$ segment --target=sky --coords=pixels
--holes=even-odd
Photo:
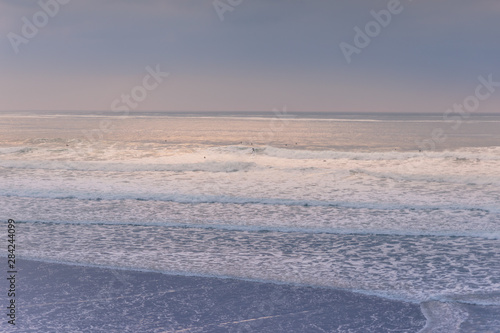
[[[443,113],[455,104],[459,104],[475,93],[481,77],[500,83],[500,2],[496,0],[383,0],[350,1],[303,0],[40,0],[0,0],[0,110],[76,110],[103,111],[126,107],[138,111],[266,111],[285,108],[290,111],[341,112],[392,112]],[[480,113],[500,112],[500,86],[473,110]],[[150,71],[166,73],[154,78]]]

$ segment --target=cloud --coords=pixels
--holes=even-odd
[[[349,108],[349,102],[357,108],[376,109],[399,109],[403,103],[401,98],[390,97],[388,92],[397,88],[408,102],[423,97],[414,90],[424,88],[430,100],[437,100],[431,91],[440,91],[445,96],[464,89],[480,75],[497,70],[500,47],[497,43],[500,25],[498,21],[499,3],[493,0],[445,0],[437,2],[401,1],[405,9],[348,66],[339,47],[341,41],[352,42],[355,26],[363,27],[372,17],[369,11],[386,9],[388,0],[360,1],[245,0],[232,11],[226,12],[224,21],[220,21],[211,1],[187,0],[166,1],[162,0],[72,0],[26,45],[21,45],[21,53],[15,54],[6,36],[10,31],[20,33],[22,25],[21,16],[31,17],[39,8],[37,1],[19,0],[0,0],[0,55],[3,59],[0,68],[4,82],[14,81],[19,83],[18,88],[22,89],[22,80],[29,80],[32,87],[46,78],[55,89],[44,89],[43,108],[49,108],[57,96],[49,91],[61,91],[73,80],[84,82],[79,86],[82,96],[78,108],[102,108],[102,103],[92,103],[101,90],[112,96],[114,89],[105,89],[102,83],[119,82],[118,78],[129,80],[139,76],[145,66],[159,63],[168,68],[182,84],[177,85],[175,106],[194,107],[193,94],[181,94],[182,86],[208,98],[196,108],[245,108],[264,107],[252,101],[260,97],[269,104],[274,94],[279,103],[292,104],[281,100],[287,97],[307,109],[306,97],[294,97],[300,92],[311,97],[310,109]],[[215,98],[223,90],[230,91],[242,101],[238,106],[237,98]],[[152,107],[161,108],[163,104],[159,98]],[[329,99],[328,86],[336,91],[329,94],[337,99]],[[11,107],[15,107],[17,101],[10,99]],[[386,105],[373,105],[385,100]],[[260,85],[271,91],[263,92]],[[99,97],[104,101],[109,97]]]

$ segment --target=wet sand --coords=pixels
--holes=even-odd
[[[227,279],[172,275],[156,273],[41,262],[29,260],[19,260],[16,329],[9,329],[5,319],[1,326],[1,331],[30,332],[277,332],[382,332],[392,331],[418,332],[426,322],[419,305],[331,289],[295,286]]]

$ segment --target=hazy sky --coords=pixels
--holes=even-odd
[[[219,0],[219,14],[212,0],[62,0],[57,12],[52,0],[0,0],[0,110],[110,110],[112,102],[134,91],[137,97],[136,110],[179,110],[268,111],[286,106],[291,111],[342,111],[443,112],[455,103],[462,103],[467,96],[474,94],[480,75],[500,82],[500,0],[400,0],[383,1],[271,0]],[[344,42],[356,47],[354,27],[365,30],[366,24],[375,20],[372,13],[393,9],[389,24],[369,24],[371,37],[368,45],[360,44],[348,63],[339,44]],[[157,67],[171,74],[153,89],[155,81],[147,79],[149,91],[142,88],[147,66]],[[500,112],[500,88],[489,98],[481,102],[478,112]],[[43,13],[40,3],[53,3],[48,7],[53,17]],[[37,23],[40,27],[34,32],[28,25]]]

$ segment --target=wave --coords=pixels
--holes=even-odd
[[[225,279],[235,279],[245,281],[264,283],[270,283],[278,285],[287,285],[325,289],[342,290],[369,296],[374,296],[386,299],[411,303],[420,304],[422,311],[428,320],[428,324],[418,333],[425,332],[443,332],[430,330],[439,327],[447,328],[451,323],[463,322],[464,317],[460,316],[462,321],[458,320],[443,321],[441,320],[435,321],[435,319],[442,319],[441,312],[447,312],[464,313],[465,308],[461,306],[462,304],[476,306],[500,306],[500,302],[495,296],[499,293],[492,292],[493,296],[490,300],[480,295],[478,299],[465,302],[460,300],[464,295],[456,294],[447,299],[438,295],[434,296],[429,296],[423,299],[415,298],[396,291],[388,290],[376,290],[353,288],[321,284],[302,283],[293,281],[255,278],[248,278],[243,276],[216,274],[186,271],[155,269],[139,267],[98,264],[61,260],[57,260],[43,257],[20,255],[20,259],[76,266],[101,268],[125,271],[154,272],[169,275],[201,277]],[[6,254],[0,254],[0,257],[6,258]],[[449,331],[453,333],[457,331]]]
[[[414,159],[418,160],[429,159],[433,160],[440,159],[455,161],[470,161],[474,162],[487,161],[500,161],[500,147],[462,149],[453,151],[417,151],[412,152],[404,151],[377,151],[373,152],[353,151],[312,150],[297,150],[267,146],[262,151],[263,154],[273,157],[297,159],[311,159],[326,160],[330,159],[367,160],[407,160]],[[236,149],[231,146],[219,150],[231,152]]]
[[[459,161],[500,161],[500,147],[463,148],[452,150],[439,151],[435,150],[397,150],[374,150],[368,151],[361,149],[351,150],[297,149],[260,145],[251,146],[240,144],[214,147],[198,146],[194,151],[199,154],[220,153],[234,155],[249,154],[290,159],[299,159],[336,160],[340,159],[355,160],[398,160],[421,159],[449,159]],[[79,139],[49,138],[36,138],[25,141],[23,146],[6,147],[0,148],[0,154],[15,153],[20,150],[29,149],[46,149],[46,153],[51,151],[47,147],[59,146],[70,152],[92,147],[92,151],[97,152],[104,150],[108,153],[141,149],[141,145],[148,149],[154,146],[166,152],[174,152],[183,147],[182,145],[166,145],[162,142],[140,142],[124,143],[117,148],[116,142],[100,140],[95,142]]]
[[[380,179],[388,179],[398,181],[419,182],[451,184],[468,185],[496,185],[500,186],[500,177],[488,174],[489,175],[466,174],[462,176],[446,174],[437,175],[423,174],[399,174],[395,172],[379,172],[366,170],[366,169],[357,168],[349,170],[350,174],[353,175],[361,174]]]
[[[399,230],[381,229],[347,229],[316,227],[315,228],[299,227],[292,227],[257,225],[212,224],[205,224],[193,223],[189,221],[179,222],[138,222],[94,221],[66,221],[44,220],[16,220],[16,223],[39,224],[57,224],[80,225],[117,225],[140,226],[153,226],[171,228],[194,229],[199,229],[229,231],[243,231],[260,233],[273,232],[288,233],[311,234],[359,235],[390,236],[430,237],[455,237],[478,238],[492,240],[496,240],[500,239],[500,230],[494,231],[434,231],[430,230],[426,231]]]
[[[0,167],[6,168],[25,169],[63,170],[92,171],[103,171],[126,172],[149,171],[193,172],[231,172],[246,171],[256,166],[254,162],[221,162],[211,161],[196,163],[160,164],[127,163],[111,162],[85,161],[38,161],[34,160],[30,161],[5,160],[0,162]]]
[[[212,203],[243,205],[252,205],[256,204],[267,205],[301,206],[302,207],[332,207],[362,209],[379,210],[408,210],[412,211],[416,210],[425,211],[447,210],[456,211],[467,211],[491,213],[500,213],[500,208],[495,206],[477,206],[455,205],[423,205],[401,204],[394,204],[375,202],[357,202],[335,201],[305,200],[301,200],[274,198],[258,198],[226,196],[196,195],[174,194],[158,194],[154,196],[131,194],[112,194],[102,193],[97,196],[93,193],[81,193],[71,192],[71,196],[64,192],[60,192],[55,190],[41,194],[39,190],[26,190],[22,193],[17,193],[6,190],[0,190],[0,196],[11,197],[60,199],[74,200],[73,199],[94,201],[109,200],[122,200],[155,201],[172,202],[190,204]]]
[[[74,150],[64,146],[50,149],[25,146],[21,147],[0,148],[0,154],[9,157],[0,159],[0,168],[24,170],[61,170],[111,172],[208,172],[206,173],[261,171],[300,172],[303,177],[304,171],[313,176],[318,171],[328,173],[328,177],[345,178],[350,175],[361,174],[383,179],[391,179],[397,181],[418,181],[455,184],[490,185],[500,184],[500,179],[497,172],[500,155],[500,147],[475,149],[446,152],[355,152],[298,150],[269,147],[228,146],[187,151],[159,148],[151,155],[135,155],[135,151],[126,148],[116,149],[112,146],[104,146],[97,149],[81,150],[82,157]],[[289,163],[292,158],[296,163]]]
[[[451,302],[455,303],[471,305],[490,306],[500,306],[500,291],[496,292],[492,292],[485,294],[470,294],[448,295],[443,295],[435,298],[437,301],[444,302]]]
[[[427,322],[423,329],[418,332],[421,333],[454,333],[460,331],[460,325],[469,317],[466,311],[456,304],[450,303],[446,303],[434,301],[420,303],[422,312],[426,318]]]
[[[391,300],[399,301],[416,304],[420,302],[419,300],[388,292],[366,290],[351,288],[345,288],[333,286],[312,284],[308,283],[301,283],[289,281],[275,280],[268,279],[248,278],[235,275],[228,275],[204,273],[185,271],[178,271],[155,269],[142,268],[122,266],[95,264],[84,262],[78,262],[61,260],[57,260],[41,257],[18,255],[19,259],[67,265],[109,269],[124,271],[148,272],[165,274],[166,275],[171,275],[191,277],[213,278],[222,279],[234,279],[244,281],[263,283],[268,283],[278,285],[287,285],[301,287],[309,287],[322,289],[339,290],[346,291],[369,296],[374,296]],[[0,253],[0,257],[6,258],[6,255]]]
[[[22,154],[31,152],[35,150],[37,148],[27,147],[3,147],[5,148],[0,148],[0,155],[15,154]]]
[[[42,257],[28,256],[17,256],[20,259],[68,265],[109,269],[125,271],[152,272],[170,275],[196,277],[200,277],[224,279],[235,279],[244,281],[264,283],[269,283],[277,285],[288,285],[302,287],[308,287],[324,289],[342,290],[369,296],[374,296],[391,300],[417,304],[421,302],[419,300],[395,293],[376,290],[366,290],[354,288],[346,288],[333,286],[294,282],[290,281],[252,278],[248,278],[235,275],[228,275],[204,273],[185,271],[178,271],[155,269],[109,265],[95,264],[84,262],[79,262],[60,260],[56,260]],[[5,254],[0,254],[0,257],[6,258]]]
[[[411,299],[415,301],[443,301],[439,299],[446,296],[451,303],[451,295],[457,295],[461,298],[473,300],[469,295],[498,293],[499,284],[495,279],[499,268],[496,251],[499,241],[466,237],[427,237],[355,235],[331,235],[319,234],[309,235],[273,232],[269,233],[189,229],[157,226],[143,227],[132,225],[71,225],[49,223],[45,224],[22,224],[24,238],[19,240],[29,246],[21,247],[20,255],[79,262],[171,271],[178,271],[268,280],[278,280],[285,283],[301,283],[362,291],[366,293]],[[497,302],[494,298],[476,297],[481,301]],[[100,258],[99,253],[107,254]]]

